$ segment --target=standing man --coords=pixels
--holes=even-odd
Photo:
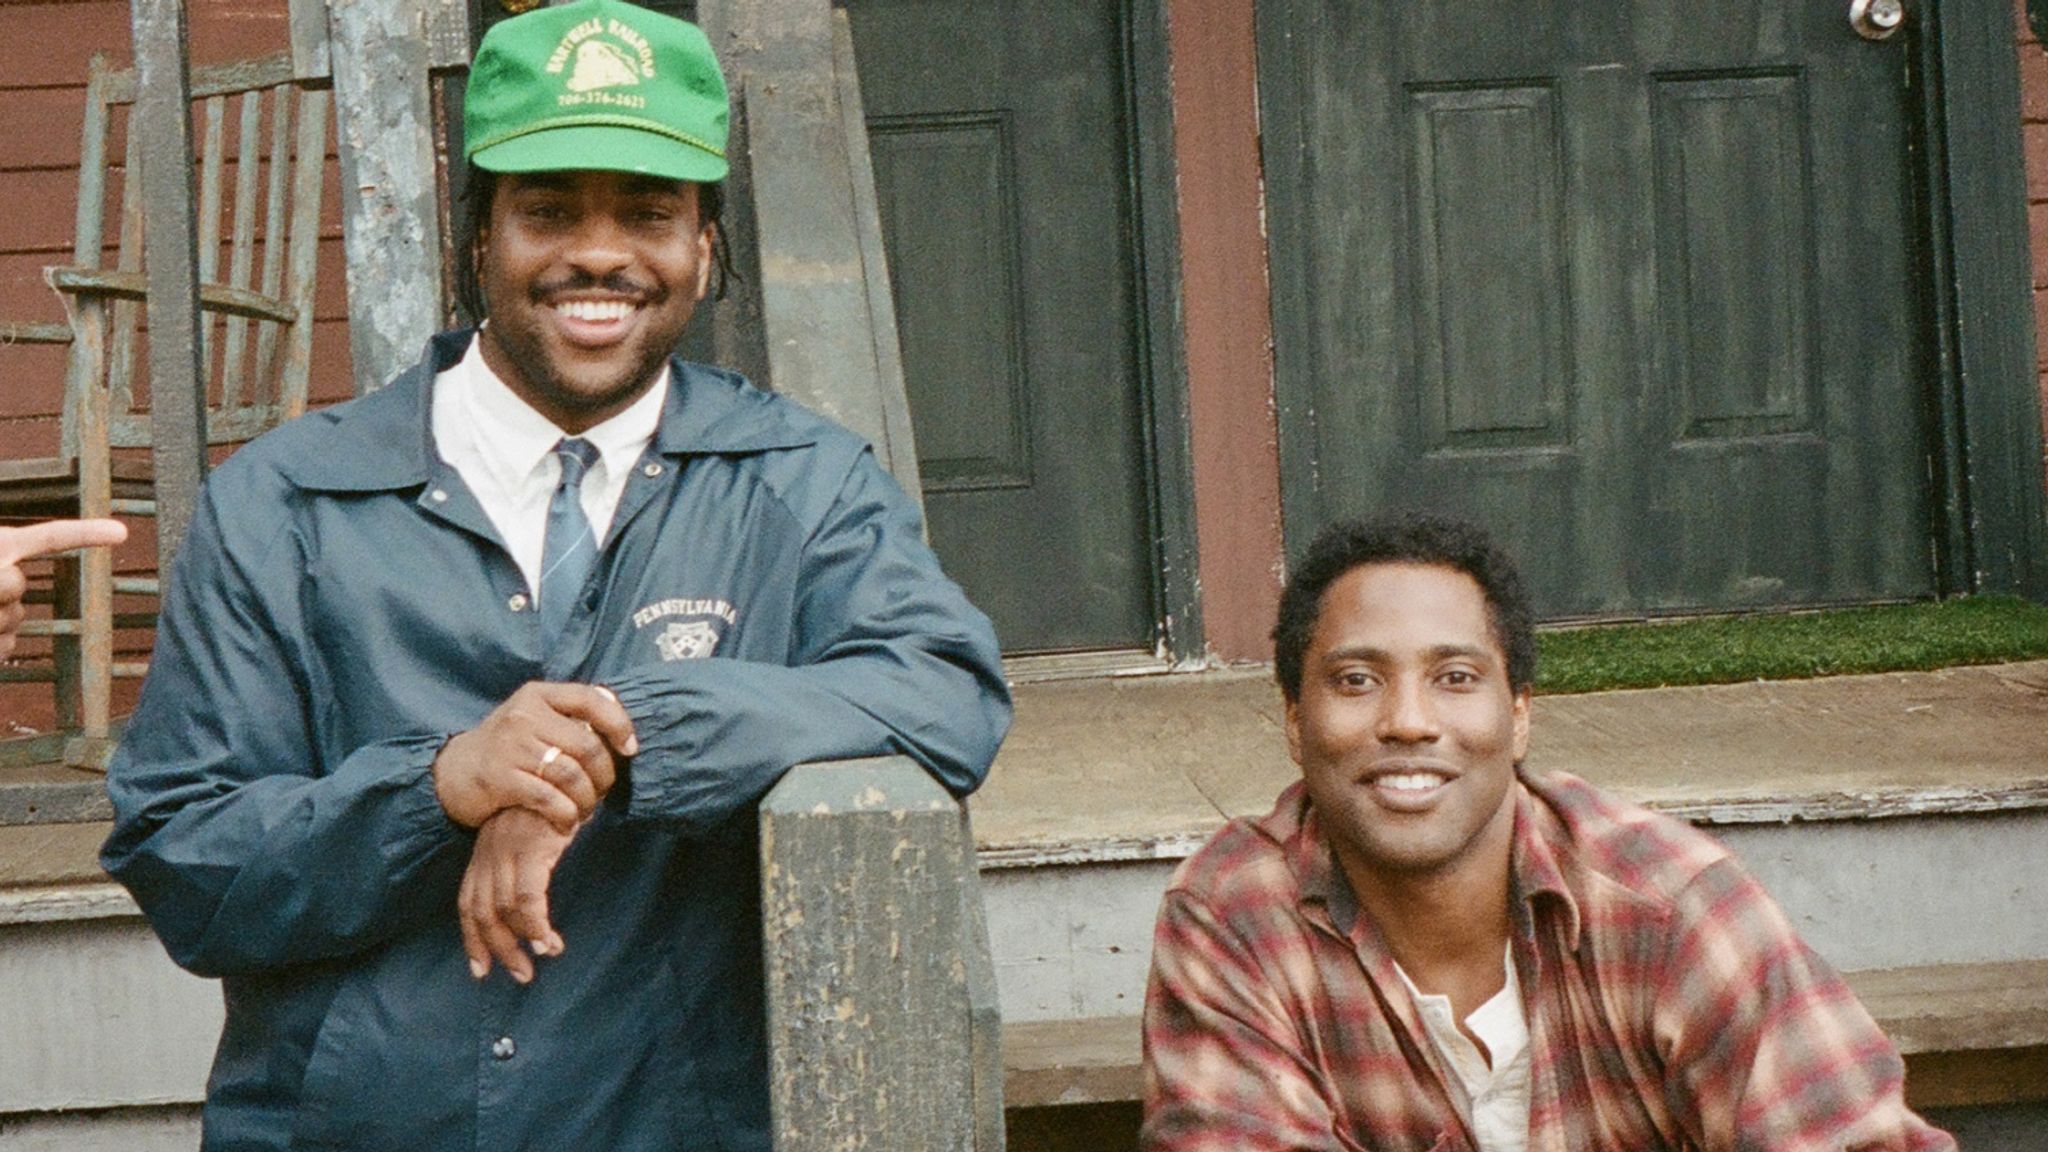
[[[1724,848],[1689,826],[1605,795],[1567,774],[1524,774],[1536,653],[1527,598],[1512,564],[1473,528],[1441,520],[1336,525],[1319,537],[1283,592],[1275,638],[1289,749],[1304,776],[1264,819],[1234,821],[1178,870],[1161,908],[1144,1020],[1147,1152],[1326,1150],[1546,1152],[1946,1150],[1954,1143],[1904,1107],[1902,1060],[1834,971],[1801,942],[1776,904]]]
[[[170,585],[149,682],[108,776],[118,820],[101,859],[134,894],[176,961],[224,981],[228,1019],[207,1092],[205,1148],[224,1150],[768,1149],[755,803],[798,762],[898,753],[913,757],[958,795],[981,781],[1009,719],[993,633],[923,545],[916,510],[855,436],[729,373],[669,357],[707,285],[717,236],[708,210],[726,173],[727,95],[709,45],[696,27],[613,0],[584,0],[507,20],[485,36],[470,76],[464,130],[484,210],[473,257],[488,316],[480,330],[436,337],[424,362],[374,395],[305,417],[242,449],[211,477]]]

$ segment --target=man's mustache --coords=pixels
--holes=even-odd
[[[574,292],[598,291],[609,295],[630,298],[633,302],[643,304],[657,297],[659,293],[658,286],[640,283],[621,271],[600,277],[585,273],[572,274],[552,281],[536,282],[529,291],[530,298],[537,303],[545,303],[553,296]]]

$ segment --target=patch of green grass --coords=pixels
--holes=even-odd
[[[1540,631],[1537,691],[1552,694],[1923,669],[2048,657],[2048,608],[2015,597],[1983,596],[1932,602],[1794,613],[1610,625]]]

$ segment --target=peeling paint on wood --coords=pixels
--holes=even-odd
[[[0,999],[0,1071],[0,1116],[46,1111],[104,1108],[140,1103],[191,1102],[202,1098],[211,1052],[222,1025],[222,1003],[218,985],[173,967],[147,924],[137,918],[17,923],[0,930],[0,985],[9,993]],[[7,1135],[0,1135],[0,1147],[18,1148]]]
[[[105,794],[104,777],[99,773],[53,763],[11,771],[0,779],[0,826],[52,823],[76,823],[110,819],[113,812]]]
[[[142,913],[128,893],[119,884],[105,883],[24,888],[0,888],[0,926],[19,924],[111,919],[139,919]]]
[[[921,490],[856,71],[844,13],[818,0],[771,0],[755,4],[702,0],[698,14],[723,61],[731,90],[743,97],[744,127],[730,143],[741,228],[735,229],[736,250],[751,253],[756,280],[741,309],[758,308],[761,331],[756,380],[836,420],[866,438],[905,492],[921,502]]]
[[[976,1136],[986,1128],[975,1106],[980,1054],[1000,1045],[998,1038],[973,1036],[976,1025],[997,1025],[992,1011],[983,1016],[969,977],[974,953],[993,983],[985,930],[979,921],[971,838],[957,805],[925,771],[901,757],[796,767],[770,794],[760,808],[766,972],[769,1010],[771,1111],[777,1151],[922,1149],[994,1152],[1001,1147],[999,1111],[991,1143]]]
[[[330,66],[327,9],[324,0],[288,0],[288,20],[291,43],[290,51],[294,74],[302,78],[327,77],[330,73]]]
[[[195,507],[198,489],[206,470],[205,406],[199,393],[204,376],[199,335],[198,242],[189,102],[191,92],[184,0],[134,0],[131,8],[138,93],[129,130],[141,138],[141,183],[145,206],[144,257],[148,284],[149,377],[152,382],[151,432],[153,440],[158,568],[168,572]]]
[[[428,12],[423,0],[334,0],[329,4],[331,51],[337,110],[354,388],[359,395],[376,389],[415,361],[441,319],[441,242],[429,86],[430,49]]]

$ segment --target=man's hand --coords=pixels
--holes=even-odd
[[[83,547],[115,545],[126,539],[126,526],[116,520],[96,519],[92,520],[56,520],[20,527],[0,527],[0,660],[11,656],[25,612],[23,600],[28,580],[20,567],[21,561]]]
[[[630,718],[608,689],[582,684],[534,682],[522,686],[475,728],[454,737],[444,746],[433,765],[436,794],[449,817],[462,826],[476,828],[501,811],[524,807],[545,818],[559,833],[570,834],[610,789],[616,775],[615,756],[632,756],[638,749]]]
[[[547,893],[553,870],[572,839],[575,831],[564,833],[543,818],[523,808],[509,808],[487,819],[480,830],[460,890],[458,905],[461,936],[472,974],[480,980],[489,973],[494,957],[519,984],[532,981],[536,969],[522,942],[529,944],[534,955],[560,955],[565,945],[549,918]]]

